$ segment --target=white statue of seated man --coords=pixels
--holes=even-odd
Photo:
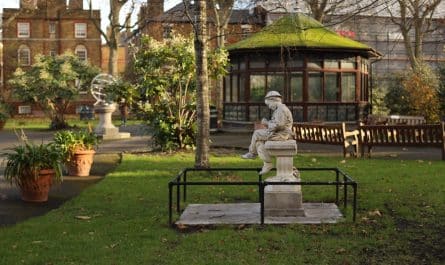
[[[265,103],[273,112],[271,120],[264,119],[260,122],[268,128],[266,129],[258,129],[254,131],[249,148],[249,152],[241,156],[243,159],[254,159],[258,154],[264,163],[260,175],[265,174],[273,168],[272,158],[268,152],[264,148],[264,143],[267,141],[284,141],[293,138],[292,126],[293,122],[292,114],[288,108],[282,102],[282,96],[276,91],[269,91],[265,97]]]

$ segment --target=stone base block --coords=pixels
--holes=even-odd
[[[119,132],[116,134],[110,134],[98,135],[104,140],[111,140],[126,139],[131,137],[131,134],[127,132]]]
[[[107,135],[114,135],[119,134],[119,129],[116,127],[99,127],[95,129],[95,133],[100,136]]]
[[[301,187],[299,186],[275,185],[270,185],[265,188],[264,201],[264,206],[265,216],[305,216],[302,200]]]

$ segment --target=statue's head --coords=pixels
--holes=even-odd
[[[279,92],[275,91],[270,91],[266,94],[265,99],[265,104],[271,109],[276,109],[277,105],[282,102],[282,97]]]

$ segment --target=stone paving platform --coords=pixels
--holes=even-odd
[[[179,225],[194,226],[203,225],[218,225],[227,224],[231,225],[250,224],[260,224],[260,203],[234,203],[230,204],[189,204],[180,217],[180,219],[174,224]],[[335,203],[303,203],[303,207],[305,210],[305,217],[269,217],[265,216],[264,223],[267,224],[291,224],[295,223],[302,224],[311,224],[334,223],[340,222],[344,219],[342,214]]]

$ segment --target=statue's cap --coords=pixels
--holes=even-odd
[[[266,94],[265,99],[277,97],[280,98],[282,98],[281,94],[279,92],[275,91],[270,91]]]

